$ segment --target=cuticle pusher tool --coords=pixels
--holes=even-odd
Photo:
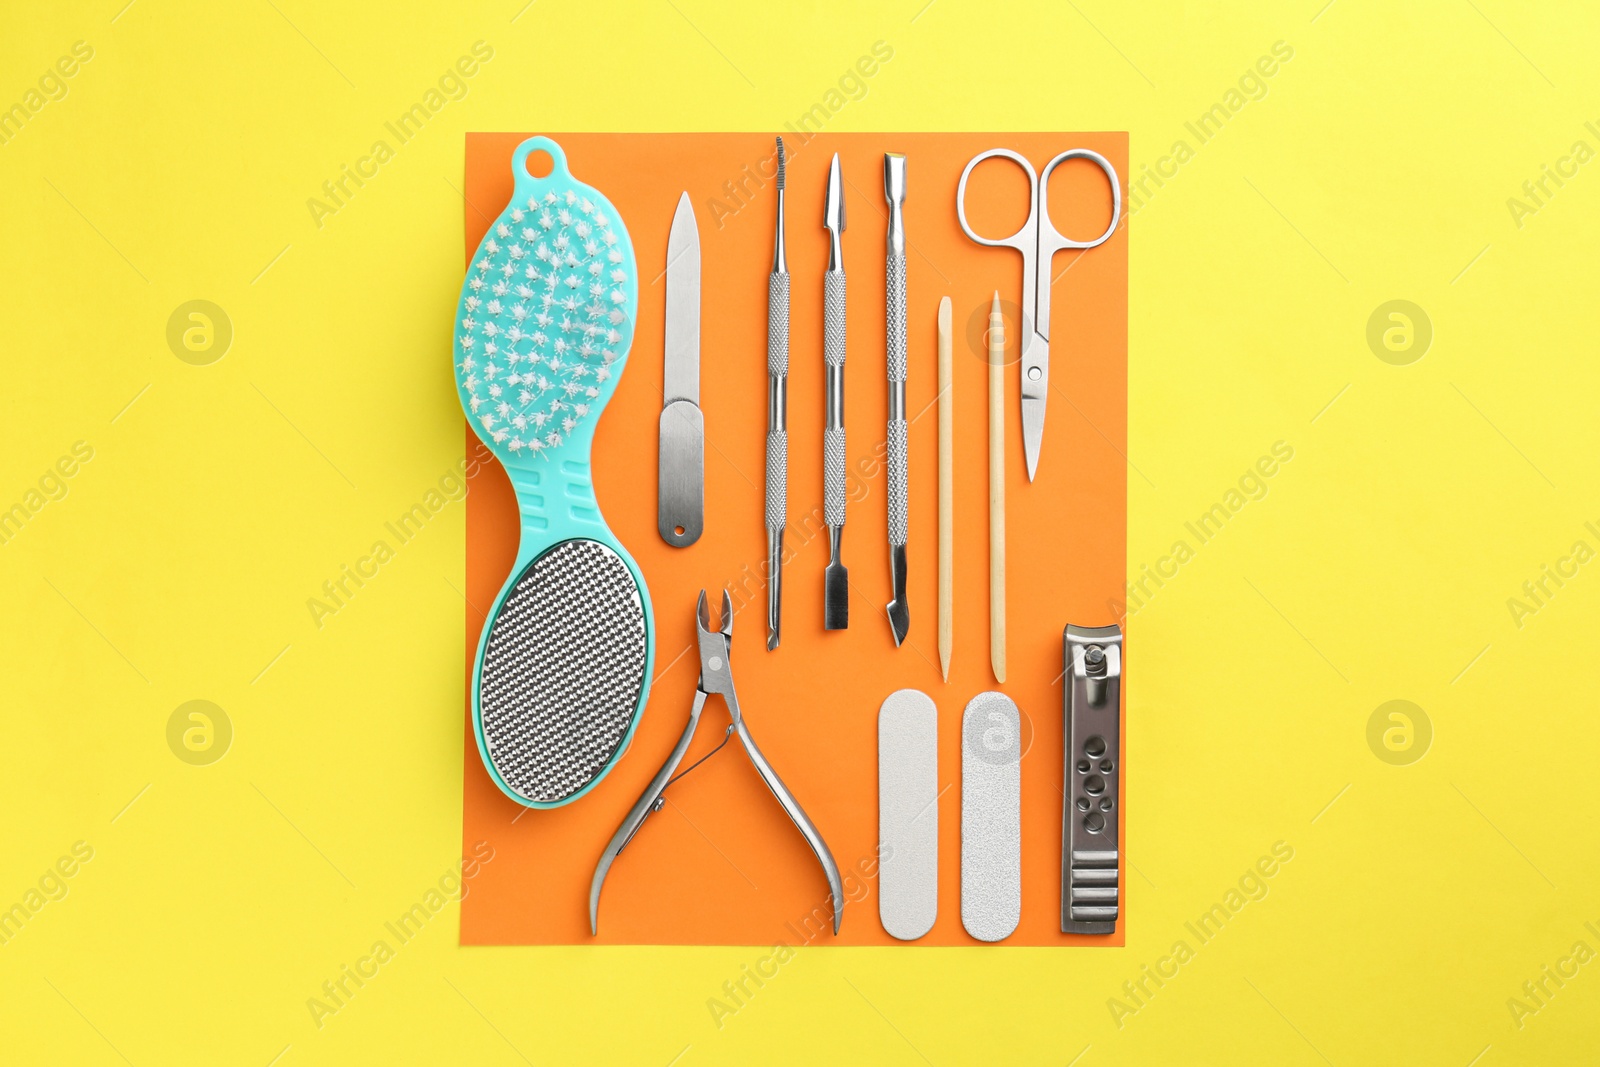
[[[735,734],[761,778],[806,841],[822,868],[830,890],[834,934],[840,930],[844,900],[839,870],[824,839],[753,740],[740,708],[731,673],[730,657],[733,610],[730,595],[723,591],[719,625],[712,628],[706,594],[701,590],[695,615],[700,674],[686,727],[668,757],[615,832],[598,861],[591,883],[589,910],[592,934],[597,934],[599,904],[603,883],[611,866],[651,813],[659,811],[665,802],[663,791],[689,771],[674,773],[690,747],[709,695],[721,695],[731,718],[722,745]]]
[[[824,278],[824,356],[826,368],[826,409],[824,435],[824,519],[829,531],[829,562],[825,571],[824,629],[839,630],[848,628],[848,572],[842,562],[842,542],[846,510],[846,434],[844,420],[844,373],[846,353],[846,276],[842,260],[842,234],[846,228],[846,213],[838,156],[836,152],[830,166],[825,203],[824,226],[830,233],[829,265]]]
[[[884,189],[889,208],[886,257],[886,360],[889,389],[886,451],[888,526],[893,593],[887,612],[897,648],[904,641],[910,624],[906,597],[907,485],[907,431],[905,389],[907,370],[906,339],[906,270],[903,206],[906,195],[906,156],[887,152],[884,157]]]
[[[781,639],[782,558],[786,511],[788,452],[786,426],[790,278],[786,262],[784,197],[786,164],[782,137],[776,139],[777,178],[775,182],[777,199],[773,267],[769,276],[768,299],[768,337],[767,358],[769,379],[768,430],[766,440],[765,518],[768,537],[768,589],[767,650],[777,649]]]

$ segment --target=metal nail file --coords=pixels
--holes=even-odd
[[[784,196],[786,170],[784,146],[781,137],[776,140],[776,216],[773,267],[769,275],[768,332],[767,356],[769,380],[768,429],[766,442],[765,519],[768,536],[768,623],[767,650],[777,649],[781,638],[782,553],[786,517],[787,473],[787,440],[786,425],[790,277],[786,262]]]
[[[846,228],[846,213],[838,156],[835,152],[830,168],[825,203],[824,226],[830,233],[829,265],[824,277],[824,356],[826,368],[826,409],[824,435],[824,518],[829,531],[829,562],[825,571],[825,630],[840,630],[848,628],[848,572],[842,562],[842,541],[846,511],[846,437],[844,419],[844,372],[846,353],[846,275],[842,261],[842,234]]]
[[[694,544],[702,534],[704,519],[704,426],[699,401],[701,258],[697,224],[687,191],[679,199],[670,232],[667,257],[663,397],[664,403],[660,419],[658,474],[658,533],[670,545],[681,548]]]
[[[886,265],[886,359],[889,388],[886,459],[888,494],[888,527],[893,593],[887,612],[897,647],[904,641],[910,624],[906,598],[907,482],[907,433],[905,383],[907,377],[905,243],[903,209],[906,193],[906,156],[887,152],[884,157],[884,190],[889,207]]]
[[[1113,934],[1118,913],[1119,868],[1118,821],[1120,798],[1120,694],[1122,633],[1118,626],[1084,627],[1069,625],[1064,630],[1065,704],[1065,784],[1063,809],[1061,927],[1063,933]]]

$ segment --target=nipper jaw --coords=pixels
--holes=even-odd
[[[611,866],[651,813],[658,811],[665,802],[664,789],[684,774],[675,773],[691,744],[709,695],[721,695],[731,718],[726,734],[736,734],[753,766],[810,847],[821,866],[829,886],[835,935],[840,930],[844,900],[838,868],[823,838],[757,746],[739,709],[729,662],[733,617],[730,596],[723,591],[720,626],[712,627],[706,594],[702,589],[697,606],[697,640],[700,662],[699,680],[686,727],[665,762],[623,820],[600,857],[592,879],[589,903],[591,933],[597,935],[599,902],[604,881]]]

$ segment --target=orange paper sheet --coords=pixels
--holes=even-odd
[[[932,932],[914,945],[977,945],[960,924],[961,713],[973,694],[1000,687],[1022,710],[1023,919],[1007,945],[1122,945],[1126,914],[1110,938],[1059,933],[1062,784],[1062,627],[1116,622],[1125,574],[1128,227],[1094,250],[1059,253],[1054,262],[1050,399],[1037,481],[1027,482],[1018,414],[1021,256],[970,242],[957,225],[954,195],[966,160],[988,147],[1007,146],[1041,166],[1066,147],[1094,148],[1127,180],[1126,133],[787,134],[787,256],[791,273],[788,508],[782,648],[765,651],[764,437],[766,429],[766,298],[773,243],[772,137],[759,134],[557,134],[573,173],[613,201],[629,230],[641,270],[639,322],[624,375],[598,426],[592,463],[597,496],[608,523],[642,568],[654,601],[657,644],[654,686],[631,749],[593,793],[557,811],[526,810],[503,795],[485,774],[471,730],[469,687],[481,626],[515,556],[519,525],[509,483],[491,461],[471,481],[467,510],[464,841],[494,846],[461,905],[462,944],[904,945],[885,934],[877,918],[877,709],[890,691],[911,686],[931,694],[939,710],[939,914]],[[830,933],[827,886],[813,856],[734,742],[677,784],[609,872],[598,939],[590,937],[586,905],[593,867],[607,841],[681,733],[695,689],[694,605],[701,588],[734,596],[733,672],[751,732],[829,843],[846,882],[842,934]],[[656,534],[656,444],[660,407],[667,234],[679,194],[687,189],[698,217],[703,261],[701,400],[705,423],[706,532],[692,548],[672,549]],[[849,300],[846,408],[851,495],[843,550],[852,588],[848,631],[822,629],[826,529],[822,523],[824,187],[832,153],[839,152],[846,187]],[[883,152],[908,155],[909,639],[896,649],[883,609],[890,595],[883,457],[886,412]],[[994,291],[999,290],[1007,319],[1008,684],[996,686],[989,662],[986,325]],[[947,294],[954,303],[955,493],[955,634],[949,683],[941,681],[937,648],[937,302]],[[466,256],[511,196],[510,155],[525,134],[470,134],[466,140]],[[1056,227],[1074,237],[1098,236],[1112,208],[1102,172],[1082,161],[1058,168],[1049,190]],[[1009,235],[1027,215],[1025,174],[1004,160],[982,164],[969,184],[969,221],[987,235]],[[727,715],[714,697],[684,767],[722,740]],[[1127,883],[1126,799],[1137,776],[1138,740],[1124,729],[1121,834]],[[1137,642],[1127,656],[1138,676]]]

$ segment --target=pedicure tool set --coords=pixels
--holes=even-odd
[[[627,748],[648,699],[655,655],[655,624],[645,576],[603,519],[591,484],[590,451],[596,424],[616,389],[635,339],[641,272],[627,228],[606,195],[575,178],[559,143],[534,136],[512,153],[513,194],[472,257],[456,315],[453,358],[458,395],[469,423],[509,475],[522,525],[517,557],[488,614],[472,671],[472,723],[481,757],[495,786],[526,808],[555,808],[581,798],[603,779]],[[1022,922],[1024,722],[1020,707],[1001,690],[975,694],[960,715],[960,781],[940,785],[938,756],[939,706],[918,689],[899,689],[878,708],[878,917],[887,935],[906,942],[925,937],[939,920],[939,798],[958,784],[960,925],[975,942],[1003,942]],[[955,215],[962,232],[979,245],[1014,249],[1023,260],[1019,369],[1022,435],[1028,480],[1037,478],[1049,390],[1052,262],[1058,250],[1091,250],[1108,240],[1121,222],[1121,181],[1107,158],[1084,147],[1058,152],[1041,170],[1009,147],[974,155],[956,182]],[[1066,934],[1112,935],[1120,912],[1123,633],[1118,626],[1067,626],[1063,630],[1060,930]],[[591,933],[598,934],[602,888],[630,843],[688,773],[734,738],[823,871],[834,934],[839,933],[846,898],[840,871],[822,833],[752,737],[731,673],[734,603],[725,590],[715,622],[703,589],[694,610],[698,680],[682,734],[600,853],[587,899]],[[702,245],[689,192],[678,197],[665,246],[645,250],[665,275],[662,399],[658,428],[657,534],[690,561],[705,529],[707,428],[700,395]],[[896,649],[911,640],[908,596],[910,371],[928,360],[923,332],[907,330],[929,303],[908,289],[908,155],[888,151],[881,158],[885,230],[884,358],[889,400],[880,449],[891,590],[884,612]],[[828,254],[822,281],[822,518],[829,539],[820,630],[847,631],[851,588],[843,554],[849,460],[845,422],[847,287],[844,259],[847,184],[836,153],[820,191]],[[787,500],[791,282],[785,228],[790,163],[781,137],[774,148],[772,262],[767,284],[767,414],[765,439],[766,651],[780,650]],[[1006,684],[1005,321],[998,288],[986,312],[990,666],[996,683]],[[955,380],[951,298],[937,301],[938,571],[938,671],[948,683],[955,626]],[[1112,210],[1105,231],[1089,241],[1063,237],[1049,216],[1049,182],[1060,164],[1090,162],[1109,182]],[[968,222],[968,182],[978,165],[995,158],[1022,168],[1030,183],[1026,219],[1009,237],[981,236]],[[719,744],[681,770],[711,696],[721,697],[729,720]],[[546,177],[534,177],[526,163],[535,152],[552,161]]]

